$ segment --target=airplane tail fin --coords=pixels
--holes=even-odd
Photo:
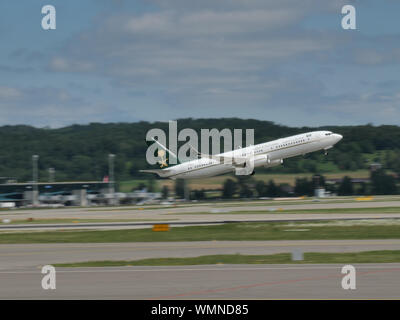
[[[150,141],[146,140],[147,143],[152,149],[153,147],[154,155],[159,159],[157,163],[159,164],[160,168],[168,167],[171,164],[179,164],[179,162],[178,158],[175,153],[170,150],[165,146],[153,137],[152,137]],[[170,161],[172,157],[176,161]]]

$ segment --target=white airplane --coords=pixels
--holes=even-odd
[[[203,154],[192,148],[201,158],[182,163],[168,168],[162,169],[140,170],[141,172],[157,174],[160,178],[167,178],[174,179],[201,178],[214,176],[232,172],[238,169],[245,169],[247,167],[253,169],[247,174],[254,174],[254,168],[262,166],[267,168],[277,166],[283,163],[283,159],[305,154],[325,149],[325,153],[343,138],[342,135],[333,133],[329,131],[314,131],[255,145],[215,155]],[[161,148],[173,155],[173,153],[156,140],[154,140]]]

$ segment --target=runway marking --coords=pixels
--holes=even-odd
[[[343,264],[335,266],[314,266],[316,265],[309,266],[303,265],[299,266],[287,267],[238,267],[240,268],[230,267],[226,268],[223,264],[220,268],[182,268],[166,269],[162,268],[154,269],[109,269],[103,270],[107,267],[87,267],[88,270],[61,270],[64,268],[58,267],[57,269],[57,273],[104,273],[127,272],[170,272],[193,271],[254,271],[277,270],[305,270],[338,269],[342,268]],[[385,266],[387,265],[379,266],[369,266],[367,265],[363,266],[355,264],[357,269],[385,269],[391,271],[400,271],[400,267],[396,268],[392,266]],[[29,271],[25,271],[0,271],[0,274],[38,274],[38,272]],[[112,266],[107,268],[113,268]]]
[[[244,247],[283,246],[288,246],[317,245],[321,246],[342,245],[360,245],[383,244],[400,244],[400,239],[355,240],[349,240],[351,241],[332,239],[334,240],[261,240],[262,243],[256,243],[261,241],[259,240],[244,240],[246,241],[225,240],[211,241],[213,240],[198,241],[201,242],[212,242],[212,244],[195,243],[180,245],[188,241],[152,242],[127,242],[105,243],[84,243],[77,245],[71,245],[63,243],[55,244],[36,243],[20,244],[0,244],[0,249],[15,249],[12,247],[21,247],[26,250],[26,245],[39,247],[37,249],[45,249],[50,248],[59,249],[60,247],[65,248],[80,248],[84,247],[91,248],[100,248],[107,247],[114,248],[117,246],[122,246],[131,249],[140,249],[132,246],[140,246],[144,249],[150,249],[159,244],[164,244],[166,248],[170,249],[172,245],[176,245],[176,248],[204,248],[227,247]],[[227,241],[232,243],[230,244],[226,244]],[[158,249],[164,248],[161,245]]]
[[[81,248],[77,250],[72,250],[62,251],[62,253],[69,254],[71,253],[101,251],[105,249],[117,249],[123,254],[124,250],[139,251],[154,251],[166,249],[168,250],[191,249],[217,249],[260,248],[265,247],[269,248],[278,247],[280,248],[285,247],[291,247],[314,246],[324,247],[345,246],[349,245],[356,246],[377,245],[381,246],[390,245],[395,245],[400,244],[400,241],[383,242],[379,241],[370,241],[366,240],[365,242],[344,242],[332,243],[316,242],[300,243],[296,241],[298,243],[276,243],[254,244],[249,243],[247,244],[220,244],[216,243],[216,245],[178,245],[175,247],[162,247],[164,246],[157,247],[152,246],[136,247],[132,247],[128,245],[125,247],[119,247],[111,245],[99,246],[87,246],[85,249],[80,246],[68,246],[64,247],[60,246],[53,246],[43,247],[43,251],[15,252],[0,252],[0,256],[20,256],[42,254],[56,254],[61,253],[58,251],[46,251],[46,249],[68,249]],[[308,241],[314,241],[313,239]],[[0,250],[2,249],[0,244]],[[6,249],[12,249],[11,247]]]
[[[188,292],[180,294],[167,296],[161,296],[157,297],[149,298],[149,300],[154,300],[171,299],[188,296],[208,294],[209,293],[216,293],[230,291],[237,291],[237,290],[253,288],[257,287],[273,285],[286,284],[294,283],[306,281],[321,280],[332,278],[340,278],[344,275],[340,273],[341,274],[337,274],[320,277],[313,277],[280,281],[260,283],[256,283],[247,285],[243,285],[234,287],[226,288],[212,289],[196,291]],[[356,273],[359,275],[364,275],[382,272],[400,271],[400,268],[395,268],[393,269],[381,270],[361,272]]]
[[[259,216],[255,217],[251,216],[251,214],[244,214],[248,218],[242,219],[238,219],[238,214],[232,215],[227,215],[223,216],[224,220],[203,221],[199,220],[185,221],[179,221],[180,219],[178,215],[175,221],[167,221],[170,225],[175,227],[216,225],[220,224],[235,223],[243,223],[258,222],[262,223],[277,222],[320,221],[325,221],[338,220],[345,221],[368,220],[381,220],[400,219],[399,213],[383,214],[377,218],[376,214],[362,213],[338,214],[334,216],[330,213],[321,213],[318,217],[318,213],[312,213],[308,214],[300,214],[304,217],[299,218],[292,214],[288,216],[284,214],[279,216],[263,217],[259,220]],[[58,230],[62,229],[71,230],[113,230],[119,227],[123,227],[125,229],[142,229],[147,228],[156,222],[147,222],[117,223],[111,224],[104,223],[102,224],[94,223],[85,225],[84,223],[80,224],[48,225],[6,225],[0,226],[0,230],[18,230],[22,231],[37,230]],[[209,219],[213,214],[207,214]],[[163,223],[162,217],[158,222]]]

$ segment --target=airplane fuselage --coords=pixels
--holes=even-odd
[[[244,158],[253,157],[255,168],[260,166],[269,167],[280,165],[284,159],[313,152],[320,150],[327,150],[331,148],[342,139],[341,135],[333,133],[329,131],[315,131],[310,132],[255,145],[223,153],[215,156],[222,156],[225,158]],[[167,168],[163,177],[173,179],[201,178],[214,176],[235,171],[237,167],[231,163],[226,163],[210,158],[202,158],[193,160]]]

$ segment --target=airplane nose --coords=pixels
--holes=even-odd
[[[337,141],[340,141],[343,137],[343,136],[339,134],[335,134],[335,135],[337,139]]]

